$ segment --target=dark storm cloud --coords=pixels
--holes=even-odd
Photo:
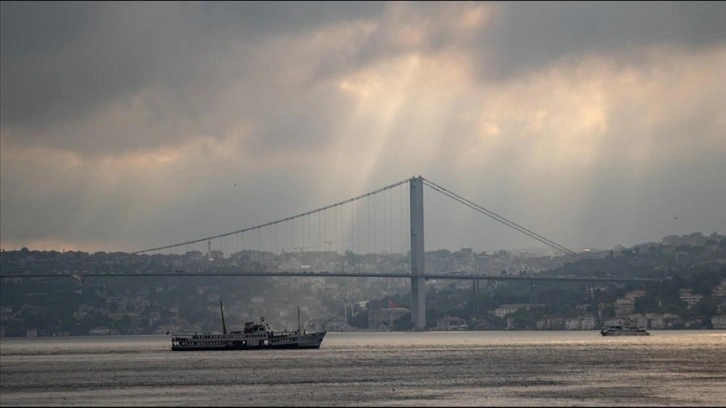
[[[726,2],[693,3],[665,2],[586,3],[570,2],[454,3],[451,7],[463,8],[481,4],[495,8],[494,16],[467,44],[455,39],[456,33],[440,28],[449,23],[448,3],[314,2],[257,3],[253,2],[148,3],[122,2],[3,2],[1,8],[1,123],[4,129],[41,129],[45,131],[23,133],[12,142],[27,144],[43,143],[71,149],[136,148],[169,143],[168,137],[129,132],[123,135],[85,134],[70,128],[62,132],[52,126],[88,117],[145,89],[155,89],[160,95],[157,104],[166,106],[158,113],[187,119],[198,124],[197,134],[224,132],[224,120],[202,114],[235,78],[248,78],[251,97],[284,98],[285,92],[274,85],[277,67],[255,65],[260,51],[274,38],[297,35],[329,23],[373,19],[394,8],[401,9],[392,17],[379,19],[372,33],[355,41],[352,49],[323,51],[311,62],[311,81],[337,76],[397,53],[409,51],[436,51],[452,44],[467,47],[483,77],[510,78],[535,71],[562,58],[585,53],[623,53],[639,45],[660,44],[698,48],[726,39]],[[430,21],[425,42],[412,46],[396,44],[390,41],[391,32],[412,22]],[[278,50],[280,65],[294,64],[293,50]],[[174,138],[190,137],[186,135],[177,132]],[[275,131],[291,125],[275,125]],[[280,93],[271,95],[269,89]]]
[[[725,192],[723,173],[723,87],[716,77],[724,59],[726,3],[430,2],[180,2],[125,2],[31,3],[1,2],[0,7],[0,124],[2,128],[2,240],[14,244],[43,240],[135,250],[256,225],[327,205],[419,174],[567,246],[633,244],[673,233],[657,220],[671,220],[675,212],[692,221],[687,228],[717,228]],[[488,250],[521,245],[521,237],[472,230],[462,246],[483,245]],[[430,248],[457,246],[446,231],[446,213],[431,206]]]
[[[303,31],[332,20],[369,17],[384,6],[379,3],[238,3],[226,2],[176,3],[66,3],[62,2],[36,3],[2,2],[2,107],[2,126],[22,129],[47,128],[91,115],[141,90],[149,88],[161,91],[168,114],[200,119],[199,115],[234,78],[257,75],[250,66],[254,64],[256,47],[273,37]],[[56,147],[81,146],[88,137],[104,139],[103,135],[85,135],[68,132],[31,132],[15,142],[29,144],[44,142]],[[123,141],[106,140],[108,148],[155,146],[158,140],[128,134]],[[241,56],[230,62],[229,55]]]
[[[490,26],[480,32],[472,46],[472,51],[477,56],[481,75],[507,79],[534,72],[559,60],[593,54],[608,55],[628,61],[637,60],[643,46],[660,45],[691,49],[706,47],[726,41],[726,2],[512,2],[500,7]]]
[[[68,119],[79,115],[92,113],[97,105],[132,91],[153,79],[153,61],[149,59],[149,37],[129,26],[125,30],[114,18],[114,11],[120,8],[120,3],[65,3],[61,2],[27,3],[2,3],[2,31],[2,125],[40,125]]]
[[[184,15],[188,23],[195,24],[214,30],[230,30],[259,38],[269,35],[275,35],[305,31],[330,22],[362,19],[376,17],[385,10],[385,2],[286,2],[282,3],[268,2],[222,2],[203,2],[190,5],[182,4]]]

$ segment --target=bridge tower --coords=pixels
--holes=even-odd
[[[426,324],[425,285],[425,279],[422,275],[425,273],[424,256],[424,229],[423,178],[419,176],[410,179],[410,223],[411,233],[410,242],[411,246],[410,250],[411,258],[410,266],[411,270],[412,306],[412,319],[415,329],[419,330],[424,328]]]

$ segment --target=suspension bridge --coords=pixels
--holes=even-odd
[[[494,276],[484,273],[455,274],[443,272],[427,272],[425,264],[424,201],[424,187],[428,188],[529,237],[572,259],[578,259],[580,254],[546,237],[520,225],[418,175],[365,194],[286,218],[226,233],[138,251],[134,254],[194,252],[193,248],[201,248],[195,253],[202,253],[211,260],[223,257],[225,252],[233,252],[229,259],[257,262],[253,268],[268,270],[212,273],[217,276],[374,277],[409,278],[411,282],[412,320],[415,328],[422,329],[426,324],[425,281],[433,279],[473,280],[475,296],[479,280],[526,280],[532,283],[539,281],[584,281],[590,284],[596,282],[649,281],[653,279],[625,278],[600,278],[513,276]],[[345,260],[340,260],[339,253],[366,254],[367,262],[356,265],[347,265],[348,270],[344,272]],[[286,251],[290,262],[279,264],[277,270],[261,267],[272,254],[284,255]],[[398,263],[382,265],[376,258],[391,253],[406,254]],[[184,276],[202,275],[210,276],[209,272],[196,274],[185,271]]]
[[[540,281],[581,281],[591,285],[596,282],[655,281],[655,279],[627,278],[517,276],[504,276],[485,271],[462,272],[427,270],[425,263],[424,204],[424,189],[427,188],[548,246],[571,260],[580,259],[580,254],[473,202],[421,176],[417,176],[384,187],[371,192],[300,214],[222,234],[136,251],[135,255],[160,255],[182,264],[187,258],[195,258],[218,266],[215,270],[199,272],[191,270],[162,273],[83,273],[83,277],[204,276],[284,276],[307,277],[377,277],[410,279],[412,300],[411,315],[415,329],[423,329],[426,323],[425,287],[426,281],[435,279],[472,280],[475,297],[481,280],[527,280],[533,286]],[[32,277],[58,277],[54,275],[33,274]],[[4,275],[0,277],[31,277],[27,275]]]

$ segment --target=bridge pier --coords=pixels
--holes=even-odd
[[[426,325],[425,282],[423,275],[425,273],[424,256],[424,225],[423,202],[423,178],[419,176],[410,179],[410,226],[411,230],[410,245],[411,260],[410,264],[411,272],[412,308],[412,322],[415,330],[420,330],[424,329]]]
[[[475,312],[474,316],[477,320],[478,319],[480,314],[480,307],[479,290],[480,282],[477,278],[472,281],[472,287],[474,306],[474,312]]]

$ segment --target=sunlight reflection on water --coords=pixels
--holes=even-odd
[[[216,405],[375,406],[508,405],[720,405],[726,398],[726,331],[653,331],[650,337],[601,337],[597,331],[503,332],[378,332],[328,333],[320,350],[196,352],[171,353],[169,336],[102,336],[0,340],[1,405]]]

